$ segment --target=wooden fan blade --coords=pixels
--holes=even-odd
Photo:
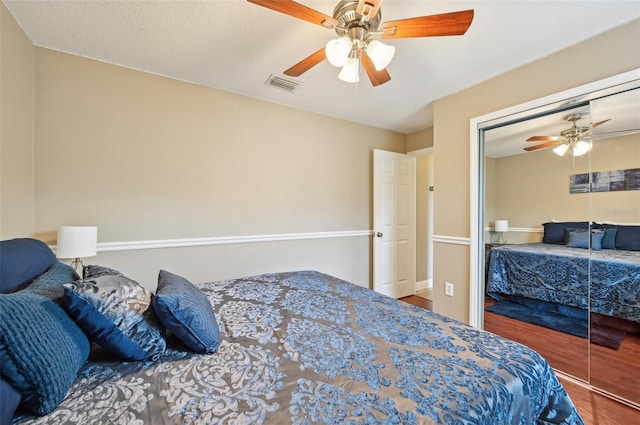
[[[526,151],[533,151],[553,146],[561,144],[561,142],[557,141],[548,141],[550,142],[540,144],[538,145],[526,147],[523,149]]]
[[[390,21],[383,23],[381,38],[386,39],[403,38],[443,36],[463,35],[469,27],[474,17],[474,10],[467,10],[465,11],[411,18],[402,20]]]
[[[598,122],[594,123],[592,126],[592,128],[598,127],[599,126],[611,120],[612,119],[608,119]]]
[[[556,141],[560,139],[560,136],[533,136],[525,140],[528,142],[548,141]]]
[[[290,0],[247,0],[251,3],[268,8],[272,10],[286,14],[296,18],[301,19],[330,29],[338,25],[338,21],[332,17]]]
[[[358,4],[356,8],[356,14],[367,16],[371,19],[375,17],[379,10],[383,0],[359,0]]]
[[[285,71],[284,70],[284,74],[288,76],[297,77],[299,76],[314,66],[326,59],[325,47],[321,49],[304,59]]]
[[[386,69],[381,70],[377,71],[373,62],[369,56],[361,53],[360,56],[361,62],[371,82],[374,87],[388,82],[391,78],[389,74]]]

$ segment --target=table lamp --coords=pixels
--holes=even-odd
[[[504,244],[507,242],[505,236],[505,232],[508,232],[509,228],[508,224],[508,220],[497,220],[495,221],[495,225],[494,227],[496,232],[499,232],[499,236],[498,243],[500,244]]]
[[[91,257],[97,255],[97,226],[59,226],[57,233],[57,245],[56,254],[57,258],[68,259],[73,259],[71,265],[78,274],[83,278],[83,264],[80,258],[87,257]]]

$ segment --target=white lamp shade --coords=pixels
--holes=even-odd
[[[578,140],[573,147],[573,156],[580,156],[585,154],[591,150],[591,144],[585,141],[581,140]]]
[[[377,40],[372,40],[367,47],[367,54],[371,59],[373,63],[376,70],[380,71],[386,68],[392,59],[394,55],[395,51],[395,47],[385,44]]]
[[[359,60],[356,58],[348,58],[339,75],[339,79],[346,82],[354,83],[359,81]]]
[[[59,226],[57,234],[57,243],[56,256],[59,258],[76,258],[91,257],[97,255],[97,226]]]
[[[508,221],[509,220],[496,220],[495,223],[495,231],[500,232],[507,232],[509,228]]]
[[[340,67],[344,66],[351,50],[351,42],[348,37],[339,37],[341,38],[330,40],[328,41],[325,47],[325,52],[327,59],[332,65],[336,67]]]
[[[553,149],[553,152],[558,155],[561,156],[563,156],[566,152],[568,149],[568,145],[566,144],[561,144]]]

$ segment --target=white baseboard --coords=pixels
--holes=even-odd
[[[426,279],[428,280],[424,280],[416,282],[415,290],[416,292],[421,291],[429,290],[433,288],[433,280],[431,279]]]

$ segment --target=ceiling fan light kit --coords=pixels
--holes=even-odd
[[[339,37],[326,43],[325,48],[317,51],[285,71],[285,76],[298,77],[326,58],[333,66],[342,68],[338,76],[341,80],[349,82],[359,82],[359,68],[364,69],[374,87],[388,82],[391,78],[386,69],[395,54],[395,47],[383,43],[375,38],[405,38],[462,35],[467,31],[473,19],[474,11],[470,10],[398,20],[381,23],[381,6],[384,0],[343,0],[338,2],[334,9],[332,17],[291,0],[247,0],[250,2],[318,25],[326,29],[334,29]]]
[[[579,127],[576,122],[582,118],[581,113],[574,113],[563,118],[572,123],[571,128],[561,131],[559,136],[533,136],[527,139],[527,142],[544,142],[540,144],[524,148],[525,151],[532,151],[545,148],[554,147],[552,151],[559,156],[563,156],[569,149],[574,157],[582,156],[591,151],[592,147],[592,143],[590,139],[592,129],[610,121],[610,119],[591,124],[591,128],[587,127]]]

